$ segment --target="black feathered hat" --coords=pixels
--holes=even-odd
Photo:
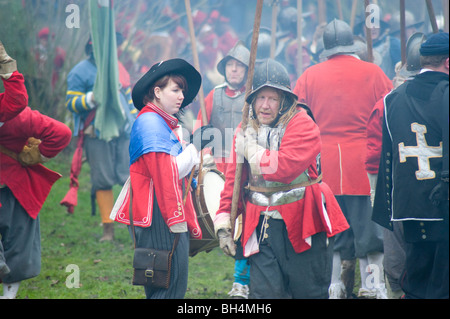
[[[145,96],[147,95],[150,88],[157,80],[166,75],[175,74],[182,75],[186,80],[188,87],[185,93],[185,96],[181,108],[183,108],[191,103],[197,95],[201,85],[201,75],[193,66],[183,59],[175,58],[154,64],[147,73],[142,76],[135,85],[132,91],[132,99],[135,107],[140,110],[145,106],[143,101]]]

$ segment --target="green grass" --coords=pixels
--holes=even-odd
[[[126,226],[115,223],[115,240],[111,242],[98,242],[103,233],[98,208],[95,216],[91,215],[89,172],[89,166],[84,163],[80,178],[80,187],[78,197],[78,204],[73,215],[68,213],[59,203],[69,188],[69,169],[70,157],[62,153],[58,158],[50,162],[46,166],[61,173],[63,177],[54,186],[40,214],[42,254],[41,273],[37,277],[26,280],[21,283],[16,299],[145,299],[144,288],[131,285],[133,246]],[[185,298],[190,299],[205,299],[228,298],[227,293],[231,288],[233,282],[234,260],[224,254],[218,247],[209,253],[203,252],[189,259],[189,271],[188,288]],[[77,283],[73,280],[75,273],[70,265],[76,265],[79,270],[79,288],[69,288],[71,284]],[[114,192],[118,194],[120,187],[115,187]],[[69,287],[65,284],[68,279]]]
[[[78,204],[74,214],[68,214],[65,208],[59,204],[69,188],[70,158],[66,151],[55,159],[49,162],[46,166],[62,174],[63,178],[56,182],[40,214],[42,256],[41,273],[36,277],[21,282],[17,299],[145,299],[144,288],[131,285],[133,245],[126,226],[115,222],[115,240],[111,242],[98,242],[103,233],[98,208],[95,216],[91,216],[89,166],[84,163],[80,177],[80,187],[78,195]],[[233,284],[234,260],[217,248],[208,253],[203,252],[189,259],[188,289],[185,298],[190,299],[218,299],[229,298],[227,294]],[[74,273],[70,265],[76,265],[79,270],[80,288],[69,288],[66,284],[66,279],[71,284]],[[359,269],[357,265],[355,280],[355,295],[360,287]],[[117,197],[121,187],[117,186],[113,189]]]

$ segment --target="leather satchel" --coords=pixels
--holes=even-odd
[[[132,231],[135,249],[134,251],[133,264],[134,272],[132,281],[133,285],[138,285],[168,289],[170,284],[170,280],[172,260],[173,255],[178,243],[180,234],[176,234],[174,243],[171,251],[165,250],[159,250],[151,248],[140,248],[136,247],[136,240],[132,212],[132,189],[130,183],[130,204],[129,208],[130,224]]]
[[[159,250],[148,248],[135,248],[133,262],[134,273],[133,276],[133,285],[141,285],[168,289],[170,284],[171,265],[174,249],[176,247],[179,236],[177,233],[172,251],[163,250]]]

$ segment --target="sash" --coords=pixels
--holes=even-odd
[[[152,152],[161,152],[176,156],[182,152],[182,145],[172,130],[159,114],[151,112],[147,112],[140,115],[134,122],[130,136],[130,144],[129,148],[130,160],[130,165],[134,163],[140,156]]]

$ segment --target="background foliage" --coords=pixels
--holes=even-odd
[[[30,99],[30,106],[71,126],[71,117],[64,105],[67,74],[75,64],[84,58],[84,46],[89,36],[89,17],[87,11],[87,0],[0,0],[0,38],[10,55],[17,60],[20,72],[24,74]],[[147,36],[154,32],[161,32],[175,22],[164,18],[162,12],[168,4],[177,15],[179,24],[188,30],[184,0],[116,0],[116,30],[126,34],[123,56],[119,58],[125,65],[132,57],[129,49],[133,45],[139,47],[144,45],[145,40],[138,40],[139,32]],[[207,12],[213,9],[223,10],[225,7],[230,17],[230,22],[241,39],[245,39],[253,24],[255,0],[244,1],[238,0],[191,0],[193,12],[200,10]],[[41,28],[48,26],[52,37],[48,50],[48,58],[45,64],[39,67],[36,62],[35,51],[37,44],[37,34]],[[53,88],[51,84],[55,51],[58,46],[67,51],[63,67],[59,72],[59,78]],[[424,0],[407,0],[406,5],[407,9],[414,13],[418,20],[429,22]],[[296,8],[297,0],[265,0],[261,26],[271,27],[271,4],[285,2]],[[66,7],[71,4],[78,5],[80,12],[80,24],[78,28],[68,28],[65,23],[71,12],[66,12]],[[399,1],[373,0],[370,3],[377,3],[381,8],[383,15],[396,12],[399,8]],[[325,0],[327,21],[338,17],[337,0]],[[344,20],[349,23],[352,0],[340,0]],[[303,11],[317,15],[317,1],[303,0]],[[432,0],[437,15],[442,14],[443,3],[449,0]],[[361,21],[364,15],[363,0],[358,2],[356,21]],[[314,32],[311,26],[306,25],[304,32]],[[304,34],[307,39],[313,34]],[[4,88],[0,82],[0,92]]]

